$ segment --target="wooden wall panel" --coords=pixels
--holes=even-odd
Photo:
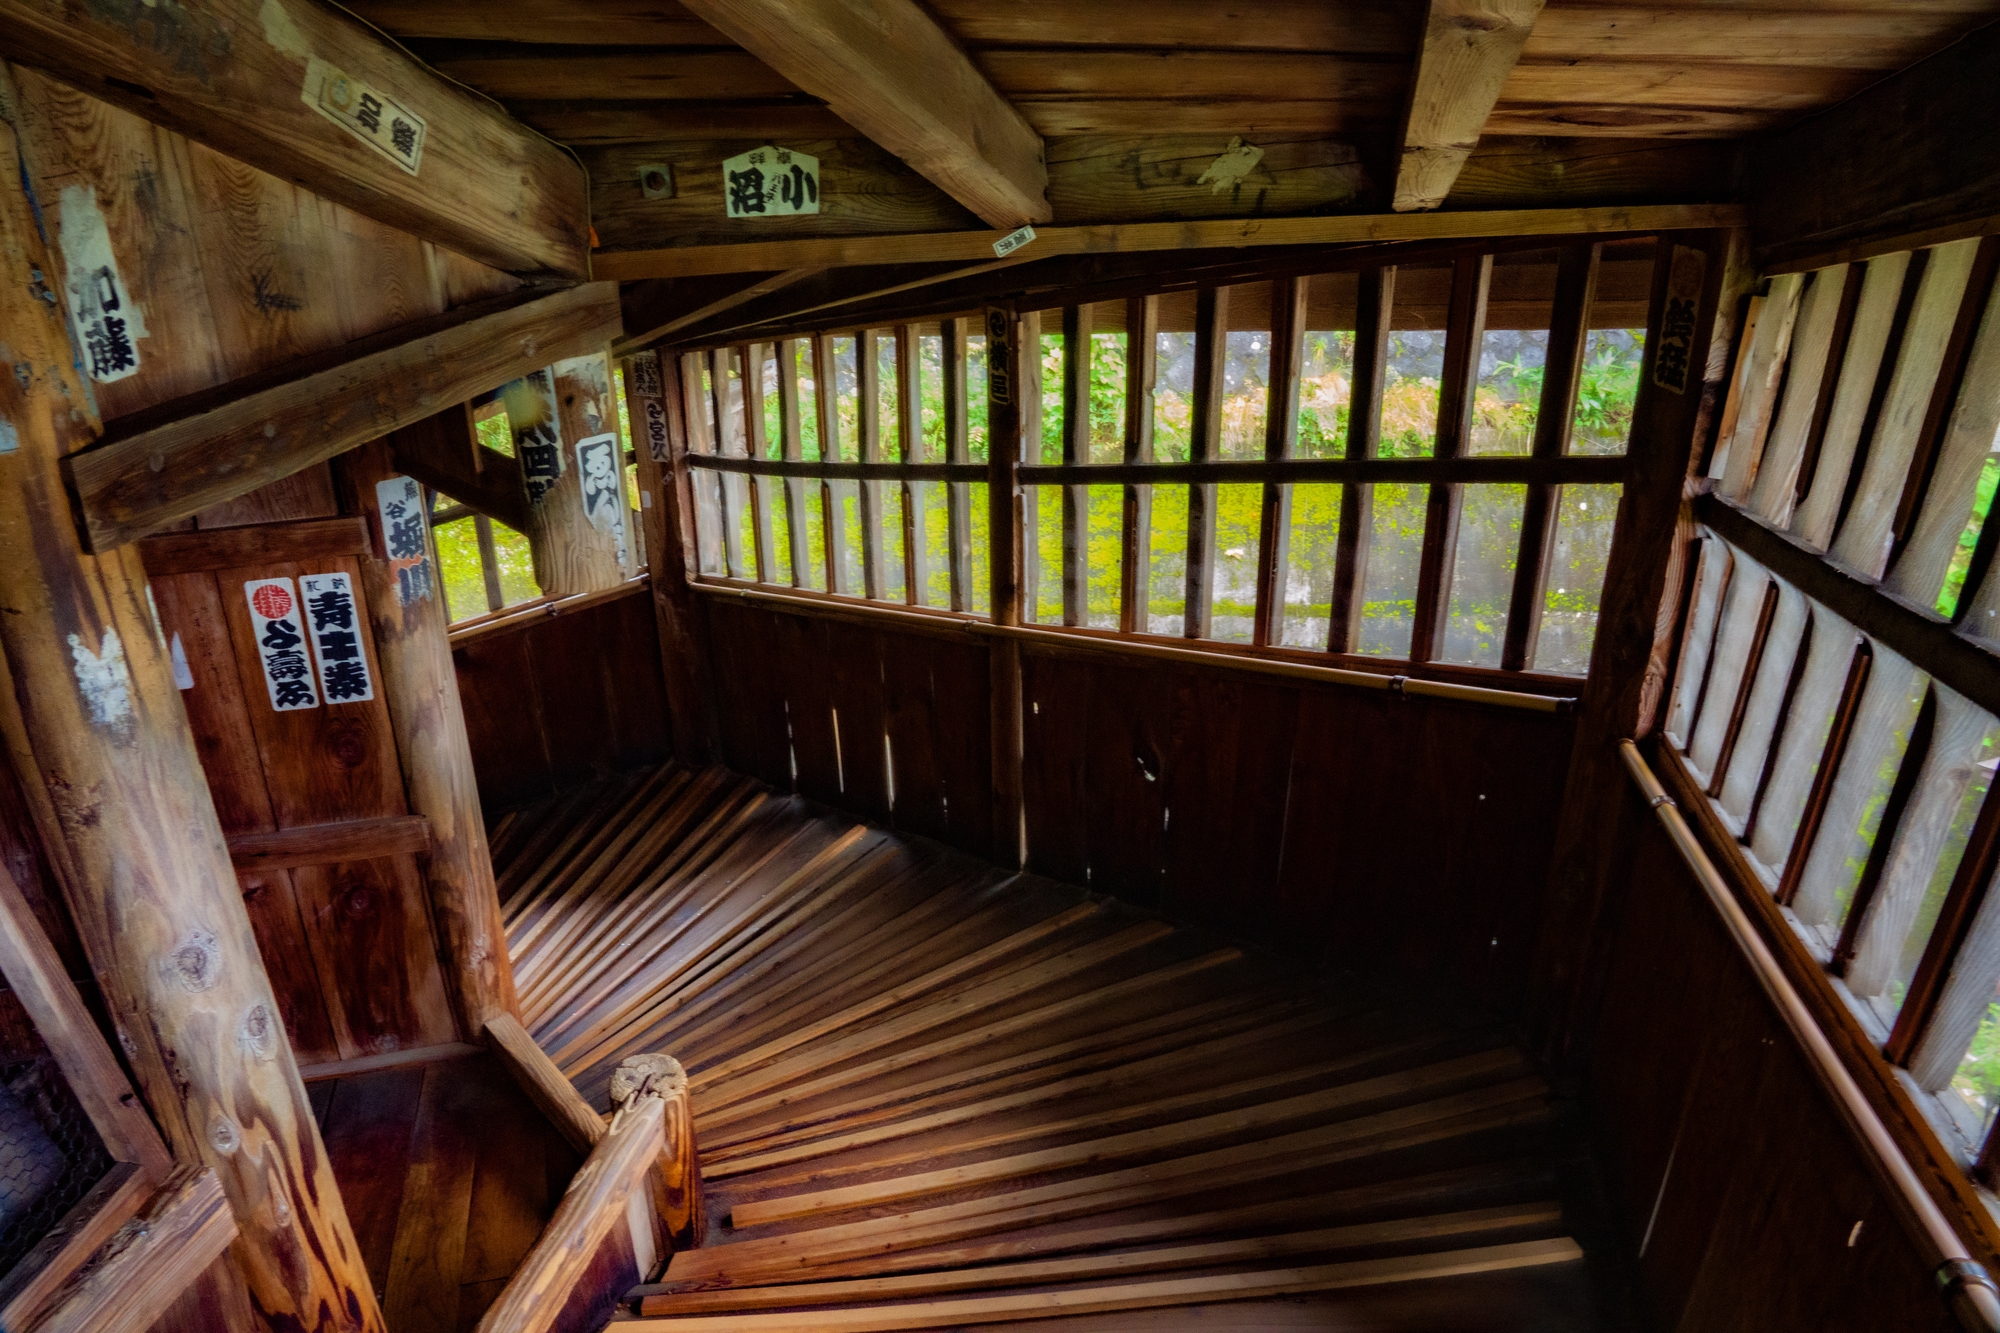
[[[1620,812],[1620,863],[1629,871],[1610,922],[1610,982],[1594,1024],[1585,1085],[1608,1189],[1635,1265],[1640,1295],[1660,1330],[1807,1328],[1818,1330],[1947,1330],[1956,1326],[1848,1130],[1678,853],[1636,793],[1629,793]]]
[[[658,763],[672,754],[655,622],[648,597],[633,594],[471,639],[454,647],[453,658],[483,805],[491,812],[610,773]]]
[[[1521,998],[1547,874],[1550,840],[1574,730],[1568,718],[1036,647],[1023,651],[1024,795],[1031,869],[1185,919],[1277,942],[1330,965],[1402,972],[1436,982],[1458,998],[1505,1012]],[[983,855],[992,851],[988,647],[978,639],[801,613],[730,599],[707,600],[726,763],[775,785]]]

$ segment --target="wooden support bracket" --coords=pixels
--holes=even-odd
[[[176,1172],[139,1214],[126,1222],[56,1296],[47,1313],[22,1333],[141,1333],[155,1322],[161,1311],[206,1270],[237,1235],[238,1227],[214,1170],[189,1165]]]

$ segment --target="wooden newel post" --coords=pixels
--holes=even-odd
[[[699,1246],[705,1237],[707,1223],[692,1116],[688,1078],[678,1061],[666,1055],[650,1054],[627,1058],[613,1074],[610,1089],[613,1105],[624,1108],[643,1088],[663,1098],[665,1105],[664,1139],[659,1161],[655,1200],[661,1212],[661,1221],[676,1254]]]
[[[177,1160],[213,1167],[240,1230],[234,1249],[256,1307],[272,1327],[380,1331],[383,1321],[310,1108],[239,891],[135,547],[85,556],[59,474],[59,458],[90,443],[99,431],[48,276],[53,273],[27,200],[12,176],[0,186],[0,329],[10,373],[0,377],[0,632],[33,761],[59,815],[72,911],[120,1043]],[[18,162],[13,130],[0,122],[0,163]]]
[[[688,1086],[679,1062],[663,1055],[642,1055],[626,1059],[614,1073],[610,1091],[616,1114],[571,1182],[551,1221],[476,1329],[476,1333],[541,1333],[552,1325],[614,1225],[627,1216],[627,1202],[657,1162],[667,1161],[675,1151],[676,1123],[689,1162],[693,1154],[692,1135],[687,1130]],[[683,1177],[694,1187],[696,1234],[699,1229],[699,1178]]]
[[[367,516],[374,550],[360,561],[381,679],[411,811],[430,820],[431,849],[424,867],[447,982],[462,1036],[475,1041],[495,1014],[518,1015],[518,1001],[492,869],[467,733],[446,631],[446,613],[419,489],[396,472],[386,438],[357,449],[339,459],[337,471],[346,512]]]

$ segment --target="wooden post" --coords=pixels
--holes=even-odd
[[[666,698],[676,755],[689,764],[708,764],[717,752],[705,621],[689,580],[696,571],[691,489],[685,460],[689,436],[681,375],[663,372],[657,353],[645,352],[625,360],[624,379],[630,417],[633,423],[642,506],[641,515],[650,570],[650,590],[656,617]]]
[[[855,335],[858,403],[857,418],[860,462],[875,463],[883,462],[881,455],[879,402],[880,388],[878,341],[873,330],[861,330]],[[857,483],[858,509],[861,531],[862,596],[872,600],[883,598],[880,482],[866,480]]]
[[[34,764],[60,816],[74,918],[126,1058],[177,1160],[213,1166],[241,1231],[234,1250],[256,1306],[271,1326],[381,1331],[384,1326],[262,964],[156,620],[136,545],[96,558],[82,553],[58,459],[89,443],[99,431],[66,329],[41,276],[55,272],[20,185],[0,183],[0,316],[13,373],[0,377],[0,414],[13,448],[0,456],[0,645],[8,659]],[[18,160],[13,130],[0,122],[0,162]]]
[[[572,433],[583,418],[577,401],[584,386],[572,370],[560,392],[554,370],[546,369],[511,382],[502,390],[509,426],[530,499],[529,536],[538,586],[549,596],[561,597],[611,586],[621,578],[612,537],[592,527],[584,512],[575,446],[587,437]],[[573,404],[566,413],[559,402],[566,395]]]
[[[921,357],[916,325],[904,324],[896,327],[896,351],[899,461],[906,464],[924,461],[921,410]],[[904,481],[902,488],[902,535],[905,594],[906,605],[924,605],[928,581],[928,536],[925,512],[928,499],[928,482]]]
[[[637,562],[629,528],[631,519],[623,471],[624,463],[608,356],[599,351],[558,362],[552,369],[564,450],[565,475],[545,502],[565,506],[561,521],[569,534],[568,579],[572,593],[611,588],[636,571]]]
[[[446,981],[461,1036],[474,1041],[494,1013],[518,1014],[518,1002],[488,847],[471,752],[447,632],[447,618],[433,554],[427,540],[415,566],[391,549],[384,502],[403,491],[387,439],[356,449],[338,460],[336,474],[346,512],[366,517],[373,549],[358,561],[378,657],[379,687],[388,707],[410,810],[430,822],[431,847],[422,861]]]
[[[1660,238],[1648,318],[1648,336],[1628,450],[1630,460],[1607,566],[1589,675],[1582,695],[1530,995],[1527,1024],[1529,1041],[1553,1064],[1571,1060],[1602,971],[1600,918],[1615,878],[1624,800],[1619,740],[1646,737],[1657,723],[1690,529],[1684,503],[1691,459],[1697,458],[1726,386],[1737,300],[1750,280],[1746,238],[1738,231],[1666,233]],[[1671,304],[1679,328],[1665,331],[1662,320]]]
[[[1027,333],[1034,326],[1010,309],[997,307],[986,310],[988,367],[990,588],[991,618],[998,625],[1018,625],[1021,621],[1022,547],[1033,535],[1023,531],[1019,471],[1024,435],[1025,362],[1039,350],[1027,351]],[[1026,859],[1022,796],[1023,720],[1021,659],[1017,640],[1004,637],[994,639],[990,650],[991,752],[994,822],[993,860],[1005,868],[1019,869]]]
[[[745,450],[747,457],[761,459],[769,456],[764,406],[763,373],[767,344],[751,343],[740,348]],[[755,578],[760,582],[777,583],[769,498],[769,478],[747,477],[742,480],[747,488],[754,559]]]
[[[818,333],[812,339],[815,392],[815,407],[820,462],[838,461],[839,457],[837,398],[837,367],[832,334]],[[831,594],[851,594],[854,590],[846,575],[846,541],[845,512],[841,494],[832,481],[822,481],[819,488],[823,515],[824,558],[827,571],[827,591]]]
[[[781,457],[788,462],[803,462],[803,451],[797,356],[798,340],[786,339],[776,343],[777,367],[777,385],[780,399]],[[811,588],[810,564],[814,556],[809,547],[807,528],[808,504],[805,493],[806,482],[802,478],[788,477],[782,481],[788,540],[788,557],[791,568],[791,581],[794,587]],[[627,378],[629,394],[630,374]]]
[[[1047,461],[1043,456],[1043,372],[1041,318],[1039,311],[1029,311],[1018,315],[1016,330],[1019,360],[1013,388],[1018,425],[1018,447],[1014,456],[1021,462],[1040,463]],[[1015,584],[1018,599],[1015,624],[1040,620],[1041,553],[1040,548],[1040,487],[1029,486],[1019,490],[1019,530],[1015,539],[1018,560]],[[989,451],[997,439],[989,418]]]

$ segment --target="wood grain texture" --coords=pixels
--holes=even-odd
[[[0,637],[13,671],[34,766],[59,812],[71,875],[71,909],[139,1087],[179,1161],[213,1166],[245,1238],[233,1248],[255,1303],[271,1318],[306,1321],[321,1307],[345,1310],[365,1330],[383,1327],[255,946],[160,634],[144,595],[144,571],[136,550],[98,559],[78,549],[57,458],[92,438],[96,424],[71,408],[87,400],[66,331],[49,306],[31,297],[30,272],[53,272],[23,191],[12,184],[0,191],[0,264],[16,277],[0,288],[0,310],[20,373],[0,383],[0,416],[17,425],[20,448],[10,457],[11,483],[0,490]],[[0,159],[17,157],[11,126],[0,126]],[[78,678],[79,650],[95,665]]]
[[[409,811],[427,821],[432,845],[419,865],[458,1033],[470,1038],[494,1013],[512,1011],[516,1003],[510,963],[499,947],[498,907],[465,714],[448,643],[442,599],[435,595],[404,599],[397,571],[378,545],[360,561],[359,586],[364,592],[389,721]],[[387,442],[373,443],[345,458],[339,476],[348,504],[370,515],[371,536],[379,542],[379,509],[370,503],[378,483],[393,474]]]
[[[127,418],[114,437],[63,459],[63,473],[78,497],[93,550],[104,551],[433,414],[439,403],[465,400],[547,362],[549,357],[602,344],[622,326],[614,290],[608,284],[585,284],[549,295],[500,299],[498,308],[476,307],[345,348],[325,365],[308,360],[270,383],[228,387],[210,396],[167,405],[150,419]]]
[[[368,550],[367,526],[358,518],[333,518],[205,531],[165,533],[141,540],[140,553],[150,578],[272,562],[303,563],[360,554]]]
[[[1474,211],[1222,220],[1038,228],[1033,252],[1037,258],[1068,254],[1106,254],[1195,249],[1610,232],[1650,232],[1670,229],[1737,226],[1742,211],[1730,204],[1624,206]],[[599,253],[593,260],[597,277],[620,280],[897,262],[991,261],[991,244],[1005,234],[996,230],[893,236],[873,236],[679,247]]]
[[[1541,11],[1542,0],[1431,0],[1421,50],[1409,93],[1392,207],[1399,212],[1436,208],[1444,201],[1463,161],[1471,151],[1510,77]]]
[[[208,5],[179,24],[159,27],[146,11],[97,8],[70,0],[12,0],[5,12],[12,36],[10,55],[283,179],[299,182],[370,216],[508,270],[582,277],[587,271],[588,210],[583,175],[568,155],[475,96],[447,82],[340,10],[295,0],[270,5],[234,0]],[[301,98],[311,57],[404,101],[426,121],[419,172],[409,172]]]
[[[10,1328],[31,1328],[67,1282],[94,1258],[103,1245],[152,1199],[156,1186],[146,1172],[130,1162],[118,1162],[13,1267],[0,1289],[0,1315]]]
[[[461,404],[389,433],[388,442],[396,469],[486,517],[522,533],[532,525],[519,460],[478,442],[467,405]]]
[[[233,835],[229,840],[230,857],[240,870],[261,871],[409,853],[428,853],[431,843],[428,822],[421,816],[404,815],[368,820],[354,820],[324,825],[296,827],[270,833]]]
[[[767,0],[694,0],[689,7],[805,91],[824,100],[835,113],[915,169],[992,226],[1006,229],[1051,218],[1039,136],[915,0],[882,0],[872,5],[838,0],[786,5]]]
[[[50,1308],[31,1326],[35,1333],[140,1333],[220,1256],[239,1233],[214,1170],[190,1165],[183,1167],[165,1182],[145,1208],[107,1241],[101,1252],[56,1295]]]

